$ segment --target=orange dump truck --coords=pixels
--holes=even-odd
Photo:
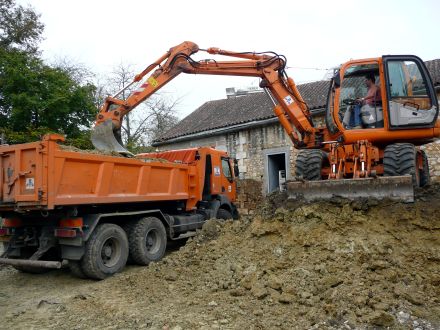
[[[5,250],[0,259],[0,263],[9,265],[26,272],[39,272],[68,265],[76,276],[102,279],[121,270],[129,258],[135,263],[143,265],[161,259],[165,251],[167,239],[174,240],[190,236],[209,218],[235,219],[238,215],[234,203],[236,196],[235,178],[238,174],[236,163],[225,152],[209,148],[196,148],[138,155],[134,158],[129,158],[68,150],[57,143],[64,139],[58,135],[47,135],[40,142],[0,146],[0,215],[2,219],[0,238],[4,243]]]

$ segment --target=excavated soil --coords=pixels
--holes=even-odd
[[[115,276],[100,282],[76,279],[65,270],[55,271],[42,275],[22,274],[6,266],[0,272],[0,303],[1,327],[6,329],[39,328],[74,329],[106,328],[111,329],[292,329],[440,329],[440,198],[439,185],[418,192],[417,201],[413,204],[368,200],[353,202],[342,200],[310,204],[286,203],[282,195],[271,196],[259,209],[259,214],[236,221],[219,222],[210,220],[195,238],[168,254],[162,261],[146,267],[131,266]]]

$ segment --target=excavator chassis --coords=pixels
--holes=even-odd
[[[365,198],[382,199],[388,199],[400,201],[408,203],[414,202],[414,189],[411,175],[405,175],[403,176],[394,176],[370,178],[308,181],[291,181],[286,183],[287,188],[288,198],[292,200],[303,200],[308,202],[322,200],[330,200],[336,197],[346,198],[352,200]]]

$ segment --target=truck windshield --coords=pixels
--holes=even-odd
[[[230,181],[232,181],[233,180],[232,173],[230,166],[229,159],[227,158],[223,158],[221,159],[222,163],[222,170],[225,177]]]

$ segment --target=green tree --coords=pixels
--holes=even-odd
[[[80,147],[90,147],[89,138],[89,130],[96,112],[94,97],[96,93],[96,87],[92,84],[85,81],[91,73],[81,67],[64,62],[56,65],[47,65],[40,57],[38,50],[38,44],[41,39],[44,26],[39,20],[40,16],[30,7],[17,6],[14,0],[0,0],[0,128],[1,132],[9,143],[21,143],[39,139],[41,135],[47,132],[54,132],[64,134],[71,143]]]
[[[3,49],[11,49],[11,48],[23,50],[27,52],[36,52],[38,48],[38,43],[41,39],[41,36],[44,29],[44,24],[39,20],[40,16],[30,7],[17,6],[14,0],[0,0],[0,47]]]
[[[95,87],[91,84],[82,85],[76,81],[63,69],[46,65],[37,57],[18,50],[0,52],[0,126],[8,127],[15,131],[24,131],[28,128],[36,128],[44,127],[57,132],[65,134],[69,137],[77,137],[91,125],[96,109],[93,102],[93,94]]]

